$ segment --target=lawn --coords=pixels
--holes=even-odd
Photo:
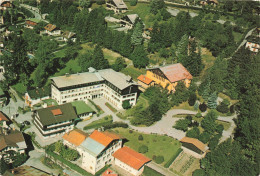
[[[53,54],[55,55],[55,56],[60,58],[65,57],[65,53],[66,49],[67,48],[59,50]]]
[[[95,128],[95,129],[107,124],[111,124],[113,121],[112,117],[113,116],[110,115],[106,116],[103,118],[92,122],[84,127],[83,129],[86,130]]]
[[[222,93],[219,93],[218,96],[223,99],[227,99],[230,103],[231,101],[231,104],[235,104],[239,101],[238,100],[234,100],[232,99],[228,96]]]
[[[48,100],[43,100],[44,103],[47,103],[47,106],[53,105],[57,105],[59,104],[55,101],[57,100],[51,99],[46,99]]]
[[[146,134],[133,131],[131,134],[131,130],[122,128],[115,128],[113,131],[124,137],[129,141],[124,144],[128,146],[134,150],[137,151],[140,146],[145,145],[148,147],[148,152],[143,155],[145,155],[151,159],[155,156],[159,156],[160,155],[164,157],[164,162],[161,164],[163,165],[175,154],[180,147],[181,145],[179,141],[167,136],[163,136],[154,134]],[[143,140],[139,141],[138,139],[139,135],[143,135]]]
[[[181,109],[193,111],[195,111],[197,110],[194,110],[194,106],[189,106],[188,101],[187,101],[185,102],[184,102],[177,106],[175,106],[171,109]]]
[[[241,33],[232,31],[233,37],[234,35],[234,40],[236,43],[240,42],[243,36],[243,34]]]
[[[130,75],[134,80],[137,80],[137,76],[138,78],[141,74],[145,74],[146,72],[146,70],[142,68],[142,69],[135,68],[133,65],[129,66],[125,68],[122,70],[120,71],[126,75]]]
[[[78,59],[76,58],[77,59],[72,59],[67,62],[65,67],[53,75],[53,77],[58,76],[62,76],[66,74],[67,73],[74,73],[81,72],[81,68],[78,63]]]
[[[202,52],[201,57],[202,57],[202,61],[205,67],[204,68],[201,73],[200,77],[203,78],[206,73],[206,72],[209,68],[213,66],[216,59],[208,49],[204,48],[202,48]]]
[[[12,89],[13,87],[16,91],[19,97],[22,98],[25,94],[27,90],[27,87],[25,86],[21,83],[18,83],[12,86]]]
[[[216,120],[217,125],[218,124],[222,124],[224,128],[225,131],[229,129],[231,125],[229,122],[219,121],[221,120]]]

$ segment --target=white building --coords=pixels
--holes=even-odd
[[[51,36],[57,36],[61,35],[61,30],[56,27],[56,25],[50,24],[49,24],[44,27],[45,31],[44,32]]]
[[[150,159],[139,153],[127,147],[123,147],[115,152],[113,155],[113,156],[115,159],[115,165],[116,165],[127,171],[133,175],[137,176],[141,175],[144,169],[144,166],[151,161]]]
[[[75,74],[56,77],[51,78],[52,82],[51,89],[51,97],[56,100],[58,104],[61,104],[74,101],[81,100],[93,99],[101,97],[104,97],[116,107],[122,110],[122,105],[123,101],[128,101],[132,105],[136,104],[137,97],[138,87],[137,83],[132,80],[132,78],[121,73],[115,71],[111,69],[98,70],[98,71],[92,68],[89,68],[89,72]]]
[[[122,147],[122,139],[117,135],[112,133],[106,132],[100,132],[96,130],[79,146],[80,153],[82,153],[82,168],[86,170],[92,174],[94,174],[104,167],[107,164],[111,163],[114,159],[112,155],[115,152]]]
[[[43,108],[35,111],[33,115],[33,122],[43,137],[44,139],[50,137],[54,137],[60,134],[63,134],[72,130],[74,126],[74,121],[77,117],[76,113],[71,103],[45,108]]]

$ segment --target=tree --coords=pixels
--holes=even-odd
[[[210,140],[211,134],[207,132],[204,131],[203,134],[202,132],[198,138],[199,140],[205,144]]]
[[[143,153],[147,153],[148,151],[148,147],[145,145],[143,145],[138,148],[138,152]]]
[[[217,124],[216,131],[217,133],[222,135],[224,128],[225,127],[221,124],[219,124],[218,126]]]
[[[108,60],[104,58],[104,56],[103,52],[101,48],[101,46],[97,45],[94,50],[92,58],[93,58],[93,62],[92,63],[94,68],[98,70],[103,69],[109,68],[109,64]]]
[[[91,1],[87,0],[80,0],[79,2],[80,8],[81,6],[84,10],[84,8],[88,8],[91,4]]]
[[[152,0],[150,4],[150,12],[154,14],[155,16],[158,12],[158,11],[164,8],[165,8],[165,4],[164,0]]]
[[[131,6],[136,6],[138,1],[139,0],[131,0],[130,3]]]
[[[190,106],[194,106],[195,103],[197,99],[196,93],[191,93],[189,98],[188,102]]]
[[[18,153],[17,154],[13,163],[12,162],[12,167],[17,167],[23,164],[27,159],[28,158],[26,154],[22,154]]]
[[[193,127],[191,130],[187,131],[186,136],[188,137],[195,138],[199,138],[200,134],[200,132],[198,128],[197,127]]]
[[[133,61],[134,67],[139,68],[145,68],[149,63],[149,59],[148,59],[146,51],[145,52],[144,47],[143,45],[140,45],[136,46],[132,54],[131,53],[130,59]]]
[[[208,100],[207,104],[208,108],[212,109],[216,109],[217,105],[217,93],[215,92],[213,93],[212,93],[208,99]]]
[[[164,162],[164,157],[160,155],[158,156],[156,156],[155,161],[157,164],[160,164]]]
[[[135,46],[140,45],[144,44],[143,43],[143,39],[144,41],[143,35],[142,37],[143,31],[144,25],[143,25],[141,20],[136,20],[135,26],[134,27],[133,32],[131,36],[131,44]]]
[[[192,176],[206,176],[206,174],[204,170],[202,169],[196,169],[192,174]]]
[[[59,141],[55,143],[55,152],[60,153],[61,153],[64,147],[61,141]]]
[[[216,110],[219,112],[224,113],[228,113],[229,109],[228,105],[224,104],[226,103],[221,102],[221,104],[217,106]]]
[[[126,68],[127,65],[125,59],[121,57],[118,57],[113,65],[111,66],[112,68],[113,69],[118,72],[125,68]]]
[[[131,104],[130,104],[129,100],[124,100],[122,104],[122,106],[124,109],[128,109],[131,108]]]
[[[5,172],[5,171],[9,169],[9,167],[6,162],[5,163],[3,156],[0,160],[0,174],[4,174]]]
[[[186,119],[180,119],[180,121],[179,119],[173,127],[179,130],[185,131],[184,132],[188,130],[188,126],[191,124],[190,120]]]
[[[200,108],[201,112],[205,112],[207,110],[207,106],[204,101],[203,103],[199,105],[199,110]]]
[[[187,35],[186,34],[182,36],[180,41],[178,43],[176,53],[177,59],[178,57],[178,62],[181,62],[182,64],[183,59],[184,61],[188,54],[188,46],[189,40]]]
[[[138,138],[139,141],[143,141],[143,136],[141,135],[139,135]]]
[[[201,122],[201,126],[203,127],[205,131],[211,134],[213,134],[216,130],[216,126],[217,126],[216,122],[215,122],[218,116],[216,112],[217,111],[211,111],[213,110],[209,111]]]

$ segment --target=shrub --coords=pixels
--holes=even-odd
[[[189,98],[188,101],[188,102],[190,106],[194,106],[195,103],[197,99],[197,97],[195,93],[191,93]]]
[[[176,129],[184,131],[184,132],[188,130],[188,126],[191,124],[191,121],[187,119],[180,119],[180,121],[179,119],[173,127]]]
[[[130,135],[132,132],[133,134],[133,130],[129,130]]]
[[[113,128],[121,127],[124,128],[128,128],[128,124],[127,124],[123,122],[115,122],[111,124],[107,124],[102,127],[104,127],[104,131],[105,130]]]
[[[98,0],[95,2],[99,5],[105,4],[105,0]]]
[[[127,109],[131,108],[131,104],[130,104],[129,100],[125,100],[124,102],[123,100],[122,107],[125,109]]]
[[[192,116],[190,115],[188,115],[184,118],[190,121],[191,123],[192,121]]]
[[[155,161],[157,164],[160,164],[164,162],[164,157],[160,155],[161,156],[156,156]]]
[[[230,113],[233,113],[231,114],[235,113],[235,105],[231,105],[230,108]]]
[[[199,105],[199,108],[201,112],[205,112],[207,110],[207,106],[203,101],[203,103]]]
[[[221,124],[219,124],[218,126],[217,124],[216,131],[217,133],[222,135],[224,128],[225,127]]]
[[[202,114],[201,113],[197,113],[195,116],[195,117],[200,118],[202,117]]]
[[[218,136],[220,135],[218,135],[214,136],[209,142],[209,146],[208,144],[210,150],[214,150],[217,146],[219,142],[220,137]]]
[[[179,148],[177,151],[170,159],[167,163],[165,163],[164,167],[166,168],[170,168],[169,167],[174,161],[183,150],[182,148]]]
[[[143,145],[139,147],[138,150],[139,153],[144,153],[148,152],[148,147],[145,145]]]
[[[143,140],[143,136],[141,135],[139,135],[138,138],[139,141],[142,141]]]
[[[206,144],[210,139],[211,135],[207,132],[202,132],[204,133],[201,133],[198,139],[202,142]]]
[[[206,174],[204,170],[202,169],[199,169],[195,170],[192,174],[192,176],[206,176]]]
[[[130,0],[130,5],[132,6],[136,6],[138,1],[139,0]]]
[[[197,100],[196,103],[194,105],[194,110],[198,110],[199,108],[199,102]]]
[[[187,138],[188,137],[195,138],[199,138],[200,134],[200,132],[198,128],[196,127],[193,128],[186,133]]]

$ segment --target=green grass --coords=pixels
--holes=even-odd
[[[134,116],[135,112],[138,111],[140,112],[141,111],[145,109],[149,106],[149,102],[147,98],[142,94],[141,94],[138,99],[137,103],[134,107],[127,110],[123,113],[123,115],[125,118],[125,119],[130,116]]]
[[[227,99],[230,103],[231,101],[231,104],[235,104],[239,101],[238,100],[234,100],[232,99],[228,96],[222,93],[219,93],[218,96],[223,99]]]
[[[163,165],[170,160],[173,155],[177,152],[181,145],[179,141],[167,136],[163,136],[154,134],[145,134],[137,132],[134,131],[130,134],[129,129],[119,128],[115,128],[113,131],[124,137],[129,141],[124,144],[136,151],[138,151],[139,146],[146,145],[148,148],[148,152],[143,155],[145,155],[151,159],[152,159],[155,154],[157,156],[162,155],[164,158],[164,162],[161,164]],[[138,140],[138,136],[142,134],[143,138],[142,142]]]
[[[114,121],[113,120],[111,115],[107,116],[104,117],[104,118],[94,121],[87,125],[82,129],[86,130],[96,128],[98,128],[104,125],[110,124]]]
[[[146,70],[144,69],[140,69],[136,68],[132,65],[130,66],[129,66],[125,68],[122,70],[120,71],[126,75],[130,75],[134,80],[137,80],[137,77],[141,75],[141,74],[145,74],[146,72]]]
[[[25,86],[21,83],[18,83],[14,85],[13,84],[12,88],[15,89],[19,97],[22,99],[22,98],[25,94],[27,90],[27,87]]]
[[[53,54],[57,57],[61,57],[59,58],[65,57],[65,53],[66,49],[62,49],[58,51]]]
[[[47,103],[47,106],[53,105],[57,105],[59,104],[55,101],[57,100],[51,99],[46,99],[48,100],[43,100],[44,103]]]
[[[54,76],[62,76],[66,74],[67,73],[74,73],[81,72],[82,69],[81,68],[78,63],[78,59],[76,58],[75,60],[71,60],[68,62],[67,62],[65,67],[53,75]]]
[[[158,172],[147,166],[145,166],[144,168],[144,172],[143,170],[142,176],[164,176]]]
[[[171,109],[183,109],[192,111],[196,111],[194,110],[194,106],[189,106],[188,102],[186,102],[188,101],[184,102],[177,106],[175,106]]]
[[[222,124],[224,127],[224,129],[225,131],[229,129],[231,125],[229,122],[219,121],[221,120],[216,120],[217,125],[218,124]]]
[[[243,36],[243,34],[240,34],[242,33],[232,31],[233,37],[234,35],[234,40],[236,43],[240,42]]]
[[[83,101],[76,101],[71,103],[76,109],[77,114],[79,115],[85,113],[94,112],[94,110]]]

